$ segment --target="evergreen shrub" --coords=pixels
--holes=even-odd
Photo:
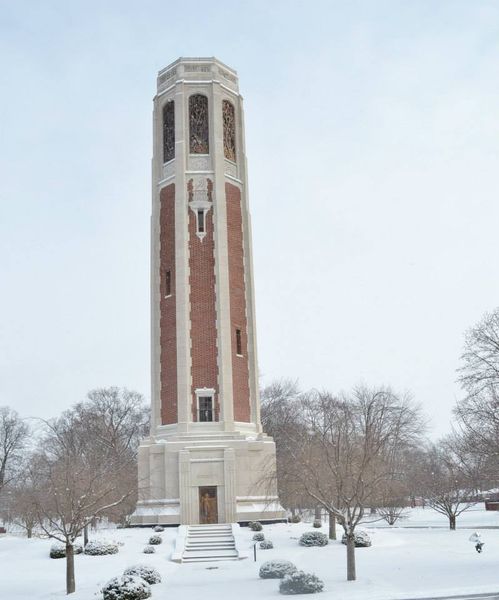
[[[149,538],[149,544],[152,545],[158,545],[162,543],[162,537],[159,535],[154,535]]]
[[[309,547],[314,546],[324,546],[328,545],[329,541],[328,537],[326,534],[316,531],[310,531],[302,534],[299,540],[299,545]]]
[[[119,552],[119,548],[117,543],[105,540],[90,540],[87,544],[84,549],[84,553],[87,555],[95,556],[115,554]]]
[[[321,592],[324,587],[324,583],[317,577],[314,574],[306,573],[302,571],[297,571],[287,575],[280,581],[279,592],[284,595],[307,594]]]
[[[296,566],[292,562],[285,560],[272,560],[266,562],[262,564],[260,568],[259,573],[260,578],[267,579],[282,579],[287,575],[296,572],[297,570]]]
[[[152,567],[148,565],[142,564],[138,564],[127,568],[124,572],[122,576],[129,576],[140,577],[150,584],[156,584],[161,582],[161,577],[158,571]]]
[[[102,588],[103,600],[145,600],[151,596],[151,590],[150,586],[145,580],[140,577],[130,576],[124,576],[120,578],[114,577]]]

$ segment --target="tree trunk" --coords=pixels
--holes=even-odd
[[[32,528],[31,526],[27,526],[26,530],[27,534],[27,538],[30,539],[32,538]]]
[[[88,543],[88,525],[89,524],[85,525],[83,532],[84,542],[84,546],[85,548]]]
[[[320,521],[321,519],[321,508],[320,506],[316,506],[314,510],[314,520],[316,520]]]
[[[66,543],[66,588],[67,594],[75,593],[75,581],[74,558],[74,545]]]
[[[454,515],[449,515],[449,523],[451,531],[456,529],[456,516]]]
[[[347,581],[352,581],[356,580],[355,552],[354,534],[347,534]]]
[[[334,540],[336,540],[336,518],[333,512],[331,511],[330,510],[328,514],[329,518],[329,539]]]

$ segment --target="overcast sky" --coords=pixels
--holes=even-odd
[[[0,403],[14,407],[24,416],[55,416],[95,387],[117,385],[137,389],[149,399],[149,249],[151,114],[156,72],[180,56],[215,56],[238,71],[245,107],[251,209],[253,221],[259,363],[263,384],[285,376],[299,379],[301,386],[345,390],[360,382],[412,392],[432,420],[432,437],[448,432],[452,406],[461,393],[455,379],[465,330],[499,304],[498,240],[499,76],[499,2],[474,0],[278,1],[45,1],[0,1]]]

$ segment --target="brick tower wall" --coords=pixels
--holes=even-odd
[[[215,289],[215,270],[213,226],[213,209],[206,213],[205,223],[206,235],[202,240],[196,235],[196,218],[193,211],[189,209],[189,263],[190,273],[189,277],[190,291],[191,359],[192,363],[192,415],[193,421],[197,421],[197,400],[195,392],[196,388],[215,388],[215,421],[219,418],[218,384],[217,343]]]
[[[160,360],[161,406],[161,424],[171,424],[177,422],[177,361],[176,308],[175,248],[175,184],[170,184],[161,190],[160,197],[160,329],[160,345],[161,349]],[[166,273],[170,270],[171,295],[166,298]]]
[[[245,285],[241,195],[240,188],[226,182],[225,187],[227,211],[227,230],[229,269],[230,311],[232,350],[234,420],[241,422],[251,422],[250,403],[248,353],[246,307],[246,294]],[[241,338],[242,356],[238,356],[236,350],[236,329],[241,330]]]

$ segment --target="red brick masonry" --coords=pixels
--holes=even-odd
[[[176,288],[175,265],[175,184],[170,184],[161,190],[160,197],[160,363],[161,403],[161,424],[171,424],[177,422],[177,360],[176,337]],[[171,296],[165,298],[166,286],[166,279],[165,274],[168,269],[171,273]]]
[[[214,243],[213,234],[213,207],[206,213],[205,224],[206,234],[202,242],[196,234],[196,217],[193,211],[189,209],[189,264],[190,272],[189,276],[190,292],[191,357],[192,389],[192,412],[193,420],[197,422],[197,400],[194,389],[206,387],[215,389],[215,420],[219,420],[218,381],[217,350],[215,275]]]
[[[227,182],[225,187],[227,210],[227,230],[229,269],[230,311],[232,347],[233,385],[234,419],[240,422],[250,422],[250,410],[249,374],[247,344],[247,330],[243,246],[241,195],[239,188]],[[238,356],[236,352],[236,329],[241,329],[242,356]]]

